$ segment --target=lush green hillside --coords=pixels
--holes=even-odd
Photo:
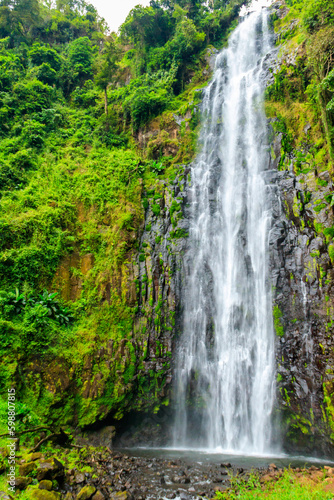
[[[319,0],[305,3],[291,0],[281,5],[279,18],[276,13],[273,17],[275,29],[278,34],[278,42],[281,46],[280,55],[282,64],[274,77],[274,84],[267,89],[268,113],[279,118],[281,127],[285,138],[286,163],[291,152],[296,152],[299,160],[298,165],[309,164],[311,168],[316,166],[319,171],[324,168],[328,169],[328,164],[333,162],[334,120],[334,75],[333,71],[334,43],[334,33],[333,2]],[[302,155],[304,135],[303,128],[308,122],[310,125],[307,138],[312,147],[308,155]]]
[[[132,379],[146,355],[145,341],[134,343],[133,325],[138,309],[138,283],[135,269],[145,212],[151,197],[156,208],[162,179],[173,181],[181,166],[192,158],[196,141],[197,115],[194,111],[200,99],[198,91],[210,74],[206,49],[211,42],[220,46],[232,28],[242,2],[216,0],[209,8],[201,1],[157,1],[147,8],[137,7],[130,13],[119,34],[108,33],[107,26],[92,6],[83,2],[58,2],[56,7],[33,0],[6,1],[0,3],[0,135],[0,174],[1,220],[0,283],[1,392],[13,384],[17,389],[23,416],[85,425],[110,413],[121,417],[125,405],[154,407],[159,401],[155,387],[161,383],[163,372],[143,375],[133,387]],[[158,131],[145,145],[140,143],[140,134],[150,127]],[[180,128],[175,124],[174,114],[184,119]],[[133,393],[138,391],[144,396],[136,399]],[[105,353],[100,360],[97,353],[104,349]]]

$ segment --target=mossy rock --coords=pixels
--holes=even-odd
[[[40,452],[35,452],[26,456],[26,462],[33,462],[37,460],[39,460],[43,458],[43,454]]]
[[[46,490],[51,491],[52,489],[52,481],[48,480],[43,480],[39,482],[38,488],[41,490]]]
[[[35,489],[30,491],[29,495],[31,499],[36,500],[60,500],[61,498],[61,494],[57,492],[53,491]]]
[[[105,500],[105,497],[99,490],[93,495],[92,500]]]
[[[15,481],[15,485],[17,489],[22,491],[22,490],[26,489],[28,485],[32,482],[32,479],[28,477],[22,477],[18,476],[20,477],[16,477]]]
[[[26,462],[28,463],[21,464],[19,467],[19,475],[22,476],[26,476],[30,473],[35,469],[37,468],[37,464],[33,462]]]
[[[130,495],[125,491],[121,492],[113,493],[111,497],[112,500],[126,500],[130,499]]]
[[[81,489],[77,496],[77,500],[88,500],[93,496],[96,491],[96,489],[95,487],[91,485],[87,485]]]
[[[74,498],[71,492],[67,492],[64,498],[64,500],[73,500]]]
[[[63,477],[64,473],[64,468],[63,464],[54,458],[47,459],[49,460],[40,461],[38,466],[37,473],[37,479],[40,481],[44,479],[49,479],[54,480]]]

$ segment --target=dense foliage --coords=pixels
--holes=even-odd
[[[61,257],[72,249],[73,229],[78,201],[86,197],[84,185],[89,191],[92,182],[88,178],[97,163],[105,164],[112,148],[131,148],[131,133],[170,106],[184,84],[185,73],[193,74],[191,67],[205,45],[205,39],[222,37],[224,22],[237,14],[240,4],[236,0],[226,5],[218,2],[209,8],[205,2],[152,2],[150,7],[137,7],[131,11],[118,36],[108,34],[106,25],[91,5],[84,2],[59,1],[55,7],[32,0],[9,1],[0,2],[0,139],[0,195],[2,199],[0,274],[5,287],[22,286],[24,282],[34,287],[45,286],[52,279]],[[130,169],[119,175],[113,164],[107,194],[117,197],[117,191],[144,173],[140,168]],[[78,175],[77,164],[87,163],[87,172]],[[114,151],[113,160],[123,162],[124,153]],[[112,199],[106,194],[104,201]],[[42,185],[47,178],[48,186]]]
[[[15,382],[20,389],[20,400],[41,415],[47,415],[53,402],[59,410],[52,412],[52,418],[71,421],[74,409],[81,423],[93,422],[103,405],[105,413],[118,405],[118,412],[131,392],[131,381],[138,363],[131,338],[137,303],[127,288],[134,286],[130,268],[138,249],[138,240],[144,217],[142,192],[150,188],[152,193],[162,178],[173,178],[178,164],[190,160],[194,151],[197,119],[192,117],[182,124],[179,139],[171,139],[163,128],[175,125],[173,113],[181,115],[196,108],[201,95],[197,91],[210,75],[204,53],[209,43],[222,44],[242,4],[242,0],[218,0],[209,4],[203,0],[152,0],[150,7],[135,7],[129,14],[119,33],[110,33],[94,7],[83,0],[59,0],[55,3],[36,0],[0,0],[0,308],[0,335],[3,369],[0,376],[1,388]],[[83,403],[74,391],[85,391],[81,375],[95,346],[106,346],[111,338],[117,355],[111,368],[101,364],[94,372],[103,372],[103,380],[110,380],[106,394],[98,392],[103,402]],[[35,383],[39,375],[22,376],[21,370],[44,370],[38,366],[55,361],[53,379],[60,385],[59,373],[76,372],[72,395],[60,405],[40,383]],[[160,131],[146,148],[138,148],[138,132],[154,118],[161,120]],[[154,399],[157,374],[152,373],[153,386],[143,380],[148,396]]]
[[[318,148],[313,149],[313,155],[316,159],[315,164],[323,163],[326,168],[328,159],[334,162],[334,14],[334,4],[332,0],[313,0],[307,3],[296,0],[286,0],[290,12],[282,20],[278,19],[275,20],[276,29],[280,31],[279,41],[286,40],[286,44],[289,50],[295,49],[296,54],[295,61],[291,64],[283,63],[278,71],[274,76],[274,84],[267,89],[267,96],[270,101],[285,103],[285,114],[288,121],[290,104],[295,103],[302,103],[306,106],[299,118],[299,122],[303,119],[314,121],[318,120],[322,121],[323,133],[320,127],[317,140]],[[293,27],[291,30],[288,23],[293,20]],[[324,148],[323,135],[324,135],[327,143]]]

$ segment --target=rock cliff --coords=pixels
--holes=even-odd
[[[284,2],[275,2],[272,8],[278,24],[275,58],[269,65],[270,75],[267,94],[267,108],[269,116],[269,134],[271,139],[268,181],[271,186],[273,205],[273,225],[270,235],[270,248],[274,323],[276,334],[277,386],[277,423],[284,446],[288,451],[329,454],[333,453],[333,377],[334,367],[333,344],[333,307],[334,303],[333,286],[334,271],[333,266],[334,251],[333,241],[334,229],[332,165],[324,147],[324,128],[319,112],[310,112],[311,103],[307,101],[305,88],[311,77],[310,73],[308,45],[304,42],[296,44],[300,20],[291,18],[290,10]],[[281,90],[282,94],[273,98],[273,88],[277,83],[282,73],[290,75],[289,89]],[[292,82],[298,76],[304,79],[304,87]]]
[[[283,419],[282,433],[286,435],[285,444],[290,450],[298,448],[308,452],[316,450],[328,451],[332,443],[331,439],[332,409],[331,400],[333,372],[333,287],[334,269],[324,231],[332,229],[334,216],[333,209],[326,202],[326,198],[333,188],[330,174],[326,170],[317,175],[313,172],[297,175],[290,171],[275,171],[274,175],[275,183],[272,189],[274,204],[274,222],[270,237],[271,267],[274,304],[273,311],[275,328],[277,336],[276,346],[278,399]],[[278,156],[270,164],[275,168],[280,156],[277,149]],[[274,141],[274,150],[281,139],[279,134]]]

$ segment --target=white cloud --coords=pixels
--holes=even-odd
[[[119,27],[125,20],[129,12],[137,5],[148,6],[151,0],[87,0],[89,4],[92,3],[97,10],[100,16],[104,18],[110,27],[111,31],[118,31]]]

